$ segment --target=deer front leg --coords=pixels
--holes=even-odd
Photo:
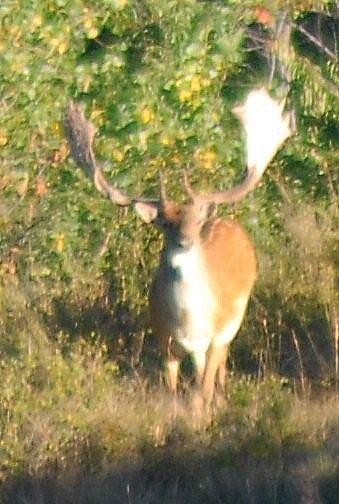
[[[195,369],[195,381],[198,387],[202,386],[204,376],[206,360],[206,353],[204,352],[194,352],[192,358],[193,356],[193,362]]]
[[[166,384],[168,388],[171,393],[175,394],[177,390],[178,375],[179,367],[179,360],[173,357],[171,357],[166,360],[165,365],[165,378]]]
[[[167,387],[169,391],[175,394],[177,391],[178,377],[181,359],[184,357],[184,353],[182,349],[175,339],[171,337],[163,337],[162,341],[161,350],[164,360],[165,376],[165,380]]]
[[[216,377],[218,371],[218,380],[220,377],[224,383],[225,375],[225,353],[224,348],[217,347],[211,346],[208,353],[206,364],[205,371],[202,383],[202,394],[206,404],[209,405],[213,397]]]

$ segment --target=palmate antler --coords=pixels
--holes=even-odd
[[[284,102],[277,102],[271,98],[265,89],[250,91],[244,104],[233,109],[233,113],[239,118],[244,127],[246,135],[247,165],[247,174],[243,182],[233,188],[218,192],[205,193],[194,193],[189,183],[187,175],[184,171],[184,185],[188,195],[192,200],[200,203],[207,202],[213,202],[218,205],[224,203],[231,204],[240,200],[257,185],[270,162],[284,142],[291,134],[290,122],[291,118],[289,113],[283,114]],[[96,130],[94,126],[86,119],[80,107],[72,101],[68,105],[66,115],[66,130],[73,159],[92,179],[97,189],[114,203],[120,206],[126,206],[140,203],[154,207],[158,207],[164,204],[166,200],[166,195],[163,178],[161,177],[160,199],[156,200],[128,196],[120,189],[107,181],[96,161],[92,146]]]
[[[291,124],[291,114],[288,112],[283,114],[285,100],[277,102],[271,98],[265,89],[258,89],[250,92],[244,104],[236,107],[232,111],[239,119],[242,123],[245,130],[246,137],[247,165],[247,174],[243,182],[236,187],[219,192],[196,195],[200,201],[210,201],[218,204],[225,203],[229,204],[237,202],[246,196],[258,183],[267,167],[287,138],[292,134]]]
[[[96,188],[104,195],[110,199],[114,203],[120,206],[127,206],[131,204],[131,198],[119,189],[108,182],[103,175],[101,170],[96,162],[92,147],[93,141],[96,131],[95,127],[85,117],[83,112],[79,106],[70,101],[67,107],[66,116],[66,131],[71,151],[71,155],[78,165],[85,170],[88,176],[92,178]]]

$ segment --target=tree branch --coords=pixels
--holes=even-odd
[[[305,29],[302,25],[298,25],[294,23],[293,22],[293,27],[298,30],[298,31],[304,35],[312,42],[330,58],[335,61],[337,61],[337,57],[336,54],[329,49],[319,40],[313,35]]]

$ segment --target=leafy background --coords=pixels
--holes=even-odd
[[[299,445],[317,447],[320,439],[330,440],[337,433],[338,335],[336,272],[338,266],[337,221],[338,87],[337,39],[338,39],[338,5],[327,1],[3,0],[0,6],[0,479],[7,485],[4,495],[10,502],[85,502],[89,487],[93,492],[92,502],[106,502],[93,473],[105,474],[121,458],[150,467],[148,477],[117,468],[107,484],[117,494],[117,502],[224,502],[223,488],[240,491],[242,502],[263,502],[264,490],[250,487],[246,491],[241,482],[258,480],[247,467],[238,477],[230,469],[245,453],[249,460],[280,455],[292,436]],[[247,228],[256,246],[260,272],[244,326],[233,344],[227,408],[221,409],[213,421],[197,430],[190,427],[190,413],[185,410],[174,420],[157,382],[158,359],[154,342],[147,328],[147,293],[162,243],[156,230],[142,225],[132,213],[114,207],[102,198],[69,157],[63,128],[64,111],[70,97],[83,104],[87,115],[98,128],[95,149],[107,176],[128,192],[156,196],[160,169],[166,174],[169,194],[180,202],[184,197],[181,183],[183,166],[188,168],[193,185],[201,190],[231,186],[243,178],[245,160],[243,134],[230,109],[256,86],[269,86],[273,95],[279,97],[288,91],[288,106],[295,111],[297,131],[277,156],[262,183],[240,206],[220,209],[220,213],[236,218]],[[204,486],[188,491],[189,471],[202,465],[199,456],[193,455],[202,442],[207,461]],[[329,479],[329,500],[337,483],[335,463],[328,459],[312,477]],[[79,462],[79,472],[73,478],[88,485],[72,497],[67,492],[82,485],[74,482],[67,487],[64,471]],[[263,482],[278,495],[282,484],[286,490],[297,485],[302,496],[306,488],[290,480],[282,483],[274,471],[275,484]],[[221,467],[229,472],[212,493],[206,480]],[[186,463],[173,472],[174,481],[164,476],[164,466],[193,459],[188,471]],[[296,427],[296,410],[314,418]],[[326,403],[327,426],[316,422]],[[126,491],[131,480],[137,489],[132,496]],[[294,502],[287,491],[279,502]],[[279,27],[288,26],[287,38],[279,34]],[[179,481],[176,496],[167,490]],[[51,473],[54,484],[41,483]],[[248,418],[239,432],[239,418]]]

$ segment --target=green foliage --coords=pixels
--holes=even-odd
[[[259,278],[245,325],[233,348],[232,367],[261,376],[273,371],[289,377],[262,385],[246,380],[233,383],[230,412],[207,429],[207,445],[214,436],[227,440],[229,428],[237,431],[224,453],[233,454],[239,439],[260,457],[278,451],[281,438],[288,439],[283,422],[292,415],[284,383],[308,376],[327,386],[339,379],[334,374],[334,339],[337,329],[336,271],[338,266],[337,230],[338,63],[330,55],[337,50],[330,29],[321,34],[319,47],[297,29],[301,25],[312,31],[314,12],[322,13],[326,27],[336,13],[334,5],[325,1],[284,2],[169,0],[2,0],[0,7],[0,251],[1,479],[24,468],[31,474],[55,459],[65,468],[69,460],[108,460],[113,454],[140,453],[140,446],[167,446],[173,428],[175,436],[194,437],[185,417],[179,427],[148,396],[142,415],[135,400],[123,400],[126,387],[132,396],[142,392],[119,375],[139,358],[146,329],[147,292],[162,244],[157,232],[142,225],[131,212],[121,211],[100,197],[70,159],[63,129],[65,107],[70,97],[84,104],[87,115],[98,129],[95,149],[107,175],[128,192],[156,196],[160,170],[166,174],[169,194],[180,202],[184,198],[180,183],[183,167],[188,167],[193,185],[201,190],[231,186],[242,178],[244,162],[243,137],[238,123],[229,110],[254,86],[267,85],[270,72],[265,56],[275,47],[272,38],[284,12],[293,24],[287,53],[276,51],[290,79],[288,105],[296,110],[297,132],[273,162],[261,186],[238,208],[229,210],[247,228],[256,245],[260,267]],[[152,338],[145,338],[144,370],[155,362]],[[279,64],[270,84],[274,95],[281,94]],[[127,421],[131,410],[140,420],[134,426]],[[122,413],[112,407],[115,398],[119,398]],[[68,454],[81,445],[85,454]]]
[[[14,471],[22,468],[28,454],[32,457],[30,470],[37,470],[46,463],[46,457],[63,459],[70,445],[74,450],[76,444],[81,442],[91,425],[91,418],[95,413],[97,406],[103,399],[102,393],[109,388],[114,392],[114,383],[117,373],[117,365],[105,359],[107,348],[103,345],[90,345],[80,341],[65,360],[58,347],[46,357],[40,354],[25,354],[19,358],[8,358],[1,361],[2,382],[1,389],[1,413],[2,439],[1,472]]]

